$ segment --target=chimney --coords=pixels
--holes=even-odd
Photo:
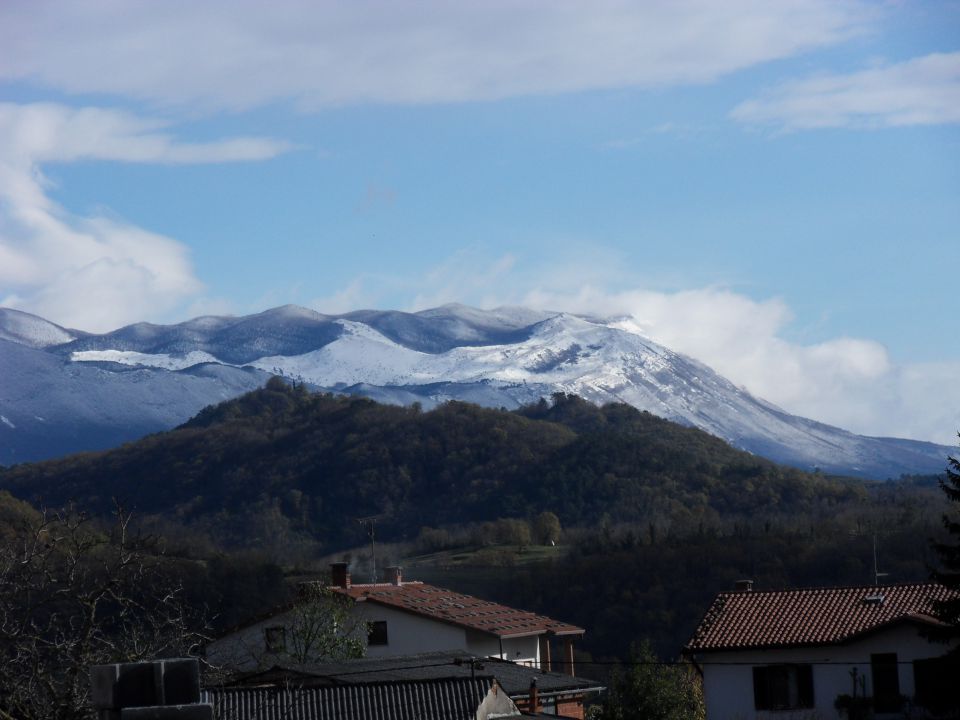
[[[386,568],[386,578],[387,582],[398,587],[402,585],[402,568],[399,566],[390,566]]]
[[[332,586],[348,589],[351,585],[351,580],[349,570],[349,563],[345,562],[336,562],[330,564],[331,570]]]
[[[753,580],[749,579],[743,579],[735,582],[735,592],[743,593],[747,592],[751,592],[753,589]]]
[[[539,713],[540,709],[538,688],[536,678],[532,676],[530,683],[528,704],[529,702],[528,712],[535,714]]]

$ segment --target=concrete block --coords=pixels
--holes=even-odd
[[[121,720],[214,720],[213,706],[209,704],[187,704],[181,705],[159,706],[123,709],[120,716]]]
[[[92,705],[98,710],[113,710],[131,707],[141,707],[163,705],[184,705],[200,702],[200,677],[198,660],[190,658],[178,658],[148,662],[127,663],[93,666],[90,671]]]
[[[168,705],[183,705],[200,702],[200,679],[199,664],[197,660],[192,658],[185,659],[170,659],[161,661],[162,667],[163,702]]]
[[[139,707],[157,705],[163,702],[160,670],[158,663],[152,662],[139,662],[137,663],[123,663],[118,666],[118,676],[115,686],[114,697],[117,708]]]
[[[120,667],[116,664],[98,665],[90,667],[91,697],[91,703],[96,710],[108,710],[117,708],[115,696],[115,687]]]

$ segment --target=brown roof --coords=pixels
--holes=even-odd
[[[335,586],[331,588],[347,595],[358,601],[373,602],[455,625],[505,638],[529,636],[550,633],[557,635],[583,635],[584,629],[527,611],[517,609],[420,582],[414,581],[395,585],[387,583],[379,584],[355,584],[346,589]]]
[[[774,591],[723,592],[718,595],[695,632],[688,646],[691,651],[728,650],[838,644],[896,622],[911,621],[932,624],[938,623],[931,615],[933,602],[952,597],[956,594],[939,584],[905,584],[903,585],[801,589]]]

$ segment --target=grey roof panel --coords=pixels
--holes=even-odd
[[[475,720],[477,708],[489,692],[492,682],[488,677],[433,680],[312,687],[255,687],[213,688],[203,691],[204,700],[214,705],[216,718],[222,720],[371,720]]]

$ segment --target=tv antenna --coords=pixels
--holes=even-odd
[[[358,523],[366,526],[368,536],[370,540],[371,550],[372,572],[371,581],[372,585],[377,583],[376,555],[375,552],[375,530],[376,522],[384,516],[382,515],[375,515],[356,519]]]
[[[879,572],[878,567],[878,535],[875,530],[872,535],[873,545],[873,559],[874,581],[875,586],[878,586],[880,582],[880,577],[887,577],[890,573],[883,572]]]
[[[849,532],[850,537],[862,537],[868,535],[872,536],[873,581],[875,586],[879,586],[881,578],[889,577],[889,573],[879,571],[878,550],[878,540],[879,534],[876,529],[865,532],[860,530]]]

